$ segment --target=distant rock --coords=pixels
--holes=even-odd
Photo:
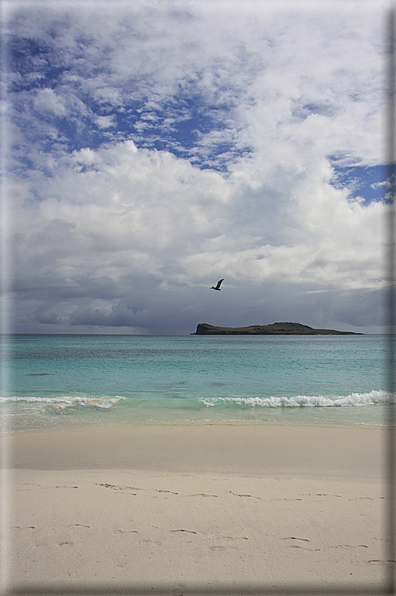
[[[325,329],[315,329],[299,323],[283,322],[278,322],[268,325],[256,325],[244,327],[236,327],[238,328],[213,326],[206,323],[198,324],[196,331],[190,335],[362,335],[364,334],[347,331],[341,331]]]

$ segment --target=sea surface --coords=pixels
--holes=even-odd
[[[185,336],[15,335],[2,337],[2,390],[0,394],[0,419],[2,432],[31,431],[36,429],[120,422],[159,423],[198,422],[266,422],[383,425],[387,423],[387,359],[390,339],[381,335],[312,336]]]

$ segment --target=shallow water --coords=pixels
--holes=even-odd
[[[354,424],[386,424],[387,391],[386,364],[389,338],[379,335],[347,336],[138,336],[19,335],[3,338],[3,387],[0,400],[2,430],[32,430],[36,428],[122,421],[185,422],[275,421],[305,423]]]

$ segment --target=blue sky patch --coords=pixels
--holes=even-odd
[[[338,188],[347,188],[354,198],[360,197],[364,199],[364,204],[368,205],[372,202],[383,201],[385,196],[385,182],[387,175],[387,167],[382,165],[369,167],[361,166],[345,166],[341,167],[333,163],[334,172],[333,185]]]

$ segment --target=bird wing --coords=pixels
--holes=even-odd
[[[225,279],[222,279],[218,281],[216,287],[216,289],[219,289],[221,285],[224,280]]]

